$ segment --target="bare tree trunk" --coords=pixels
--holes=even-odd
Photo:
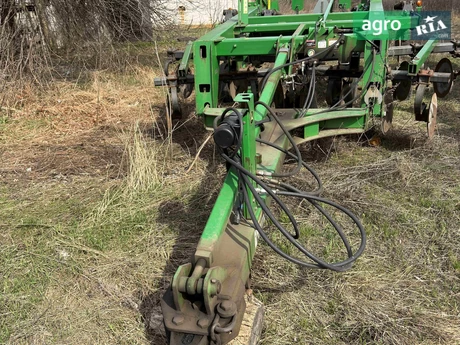
[[[15,21],[15,12],[16,12],[14,0],[1,0],[0,21],[0,35],[2,39],[2,46],[3,50],[0,55],[4,63],[9,64],[5,61],[12,61],[17,54],[18,53],[17,36]]]
[[[141,40],[143,35],[141,25],[143,18],[138,0],[112,1],[106,1],[107,5],[107,9],[109,13],[107,24],[115,41],[130,41]]]
[[[142,20],[141,26],[142,34],[142,40],[151,40],[153,36],[153,25],[151,16],[150,1],[151,0],[139,0],[139,7],[141,12]]]
[[[35,3],[36,9],[36,13],[38,20],[42,37],[46,46],[50,48],[50,50],[54,50],[57,46],[56,42],[51,32],[48,24],[49,20],[46,13],[46,1],[40,0],[36,0]]]
[[[15,1],[13,0],[1,0],[1,5],[0,22],[3,28],[7,30],[8,34],[12,35],[15,31]]]

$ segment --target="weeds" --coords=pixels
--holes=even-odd
[[[129,170],[126,181],[126,190],[132,193],[137,193],[156,189],[162,186],[164,182],[164,174],[169,170],[167,167],[168,159],[167,148],[164,143],[159,143],[154,141],[150,142],[146,141],[143,134],[140,129],[137,122],[132,133],[134,133],[132,142],[127,143],[126,148]]]

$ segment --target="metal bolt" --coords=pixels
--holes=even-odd
[[[228,318],[234,316],[237,312],[237,307],[235,303],[233,301],[229,300],[223,300],[217,307],[217,311],[220,316],[224,318]]]
[[[228,311],[232,309],[233,307],[233,302],[232,302],[228,300],[223,300],[225,301],[222,301],[220,305],[222,310],[224,311]]]
[[[209,293],[211,297],[213,297],[220,293],[221,289],[221,282],[218,280],[214,278],[213,277],[210,281],[211,285],[209,288],[208,293]]]
[[[210,323],[208,319],[204,318],[202,318],[198,320],[197,323],[198,326],[203,329],[208,327]]]
[[[183,324],[183,323],[185,320],[184,316],[180,315],[176,315],[178,316],[173,317],[172,321],[175,325],[179,326],[179,325]]]

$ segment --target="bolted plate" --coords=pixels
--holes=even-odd
[[[428,117],[427,128],[428,138],[431,139],[434,137],[436,127],[437,111],[437,95],[433,94],[430,104],[428,113]]]
[[[254,297],[251,290],[246,290],[244,300],[246,305],[245,312],[242,317],[242,320],[238,335],[225,345],[257,345],[260,339],[263,326],[264,312],[263,304],[258,299]],[[169,345],[212,345],[210,337],[202,334],[171,332],[166,331],[166,335]],[[160,335],[165,333],[162,321],[165,316],[165,310],[168,310],[166,301],[173,297],[167,295],[171,292],[167,292],[165,295],[166,300],[162,301],[163,313],[163,318],[159,309],[151,318],[150,323],[150,328]],[[182,319],[171,322],[180,322],[187,323],[189,321],[187,316]],[[205,333],[208,331],[205,327]]]
[[[442,58],[438,63],[435,69],[435,72],[448,73],[452,74],[451,75],[451,79],[447,82],[434,82],[433,84],[435,92],[437,96],[437,97],[442,98],[446,97],[450,92],[452,90],[453,84],[453,69],[451,61],[447,58]]]
[[[178,333],[172,332],[169,339],[169,344],[173,345],[207,345],[208,343],[206,337],[199,335],[190,334],[182,333]]]

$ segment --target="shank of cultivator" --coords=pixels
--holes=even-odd
[[[249,286],[251,267],[259,236],[263,238],[277,253],[294,263],[307,267],[326,268],[341,271],[348,269],[364,250],[365,234],[357,218],[343,207],[319,197],[321,185],[313,192],[307,193],[281,183],[278,178],[290,175],[282,172],[283,163],[287,155],[298,161],[298,168],[306,165],[301,161],[297,145],[311,140],[338,135],[363,133],[374,125],[374,118],[380,118],[383,133],[390,130],[395,102],[407,99],[415,86],[414,112],[416,120],[427,122],[429,136],[433,135],[436,122],[437,97],[445,97],[450,91],[456,75],[448,58],[441,59],[434,71],[423,66],[432,53],[448,53],[457,58],[460,54],[457,42],[439,43],[435,40],[405,44],[412,31],[421,24],[420,7],[411,1],[405,1],[395,7],[391,20],[398,20],[402,29],[393,37],[374,37],[361,29],[369,22],[386,21],[381,0],[363,0],[353,9],[350,0],[318,0],[312,14],[300,14],[304,1],[291,1],[295,15],[279,15],[277,1],[263,0],[240,0],[237,14],[224,22],[198,40],[188,43],[184,52],[171,52],[164,77],[155,79],[155,86],[169,86],[169,113],[175,117],[181,116],[178,94],[189,97],[194,89],[197,115],[201,116],[206,127],[214,131],[214,140],[228,166],[228,172],[193,257],[190,262],[179,267],[162,301],[164,321],[171,345],[190,344],[194,345],[227,344],[238,336],[246,308],[245,293]],[[357,225],[361,240],[358,248],[352,248],[337,224],[333,223],[345,246],[348,257],[340,262],[328,263],[314,256],[299,244],[295,220],[290,218],[296,233],[291,234],[279,225],[268,208],[273,202],[290,214],[277,195],[291,196],[306,199],[329,219],[321,204],[329,204],[343,212]],[[273,243],[263,229],[264,219],[269,219],[295,247],[311,261],[304,261],[286,254]],[[316,84],[318,77],[327,80],[326,108],[318,108]],[[391,69],[389,59],[409,58]],[[429,104],[423,102],[430,86],[435,88]],[[257,337],[254,333],[247,343],[254,345]],[[174,72],[168,72],[172,65],[177,66]],[[296,153],[287,152],[292,147]]]

